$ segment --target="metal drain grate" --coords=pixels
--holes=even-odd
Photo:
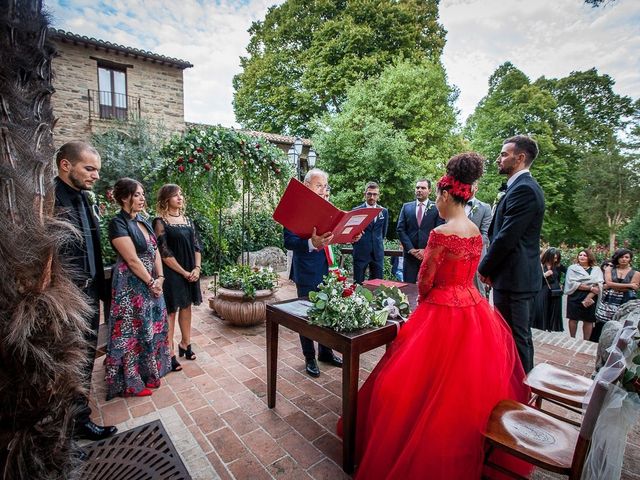
[[[169,437],[160,420],[156,420],[139,427],[120,433],[110,438],[92,443],[84,448],[87,455],[86,463],[82,467],[78,478],[85,480],[192,480]]]

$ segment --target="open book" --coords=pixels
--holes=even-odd
[[[301,182],[296,179],[292,178],[273,214],[273,219],[295,234],[302,238],[310,238],[315,226],[317,235],[321,235],[327,232],[332,232],[334,236],[331,243],[348,243],[353,242],[353,238],[362,231],[383,211],[378,208],[362,208],[346,212],[339,209],[307,187]]]

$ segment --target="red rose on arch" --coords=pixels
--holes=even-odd
[[[184,158],[182,157],[178,157],[177,162],[178,164],[182,164],[184,162]]]
[[[204,166],[204,168],[206,171],[210,171],[211,169],[211,165],[208,163],[207,162]]]
[[[188,162],[190,163],[194,163],[195,161],[196,160],[192,157],[189,157]]]
[[[202,149],[204,148],[198,147],[196,149],[197,154],[198,153],[203,153],[204,150]]]
[[[186,170],[185,169],[184,165],[180,165],[178,168],[178,170],[181,174],[182,173]]]

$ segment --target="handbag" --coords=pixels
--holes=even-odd
[[[543,277],[548,287],[550,292],[550,296],[553,298],[561,297],[564,291],[560,288],[552,288],[548,280],[544,275],[544,267],[543,269]]]

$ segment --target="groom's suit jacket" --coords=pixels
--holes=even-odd
[[[489,230],[490,246],[478,269],[480,274],[491,279],[494,289],[520,293],[537,292],[542,284],[542,274],[540,266],[540,236],[545,206],[543,192],[539,185],[529,173],[524,173],[515,179],[497,205]]]

